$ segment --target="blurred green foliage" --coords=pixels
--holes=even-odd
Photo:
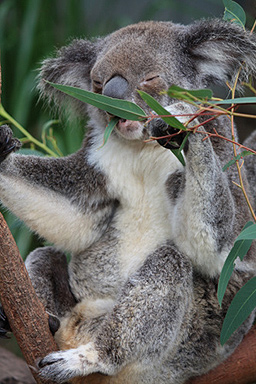
[[[128,24],[148,19],[165,20],[171,20],[175,22],[188,23],[198,18],[222,16],[224,8],[221,0],[163,0],[132,0],[128,2],[123,0],[0,0],[0,41],[2,72],[2,103],[7,112],[12,116],[36,137],[40,138],[43,127],[52,117],[39,99],[36,87],[37,69],[44,58],[54,53],[55,49],[69,42],[73,37],[88,37],[103,35]],[[62,122],[53,125],[53,133],[63,154],[71,153],[78,149],[81,143],[84,132],[83,126],[77,122]],[[32,235],[26,227],[9,213],[5,212],[5,216],[11,229],[23,257],[28,253],[30,249],[42,243],[36,236]],[[248,11],[253,0],[248,0]],[[19,133],[14,129],[15,135],[19,137]]]

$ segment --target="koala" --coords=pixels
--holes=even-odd
[[[14,153],[20,146],[8,126],[2,126],[0,132],[0,195],[2,203],[37,233],[53,245],[34,250],[26,259],[26,266],[37,294],[48,312],[59,318],[60,326],[55,336],[60,350],[43,357],[38,364],[38,371],[41,378],[60,382],[117,384],[181,384],[191,377],[205,373],[226,359],[235,349],[253,324],[253,313],[222,347],[219,340],[222,324],[229,305],[235,294],[255,273],[255,245],[251,247],[243,262],[237,262],[221,307],[218,303],[216,293],[220,272],[236,237],[251,217],[241,191],[234,183],[239,183],[235,166],[223,173],[222,167],[233,155],[232,145],[226,141],[206,136],[215,130],[230,139],[230,121],[225,115],[209,121],[209,116],[202,116],[190,121],[197,109],[187,104],[170,98],[163,91],[173,84],[190,89],[202,88],[214,83],[232,82],[241,67],[240,79],[245,80],[256,71],[256,38],[233,24],[216,19],[196,22],[188,26],[178,25],[171,22],[143,22],[125,27],[107,36],[93,40],[80,39],[59,50],[55,56],[44,61],[40,73],[40,93],[60,110],[69,110],[83,116],[89,116],[88,131],[80,150],[66,157],[58,158],[27,156]],[[190,133],[184,150],[185,166],[180,163],[170,149],[181,146],[183,133],[173,136],[172,145],[165,136],[177,132],[157,117],[147,121],[119,120],[106,145],[102,146],[105,128],[111,117],[108,113],[74,100],[56,90],[44,80],[77,87],[112,97],[131,101],[142,107],[149,116],[152,111],[139,96],[138,90],[143,90],[154,97],[183,123],[200,128],[200,132]],[[246,174],[254,171],[255,163],[253,155],[247,170],[244,164],[242,171],[247,193],[251,193]],[[67,263],[64,251],[71,253],[71,261]]]

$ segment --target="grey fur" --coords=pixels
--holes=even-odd
[[[63,382],[75,378],[77,384],[85,375],[87,383],[132,384],[182,384],[190,377],[204,373],[222,361],[233,352],[253,323],[253,313],[223,348],[219,342],[221,326],[229,304],[237,291],[255,272],[255,246],[251,248],[243,263],[238,263],[225,295],[222,309],[218,305],[216,294],[219,273],[236,237],[249,218],[250,214],[241,192],[234,184],[238,179],[235,167],[222,173],[222,167],[232,155],[232,147],[229,143],[216,139],[202,141],[203,134],[190,134],[185,154],[186,166],[182,167],[168,150],[157,143],[145,143],[144,139],[155,133],[159,137],[172,130],[157,119],[144,127],[141,123],[121,120],[104,148],[99,149],[109,117],[105,112],[72,100],[71,109],[82,115],[89,113],[90,129],[81,149],[76,153],[62,159],[42,158],[12,154],[2,162],[0,176],[0,195],[3,203],[43,237],[54,243],[57,248],[70,251],[72,256],[68,271],[61,252],[52,247],[38,249],[28,256],[26,263],[29,273],[38,295],[49,311],[61,318],[61,326],[56,335],[61,351],[52,353],[39,362],[39,373],[43,378]],[[104,38],[93,41],[77,40],[59,51],[56,57],[44,61],[41,72],[40,90],[42,95],[55,102],[58,108],[70,104],[70,99],[51,87],[45,80],[79,87],[134,101],[149,113],[149,109],[138,95],[138,88],[150,93],[173,113],[178,115],[194,113],[194,109],[183,103],[178,103],[159,92],[172,84],[192,88],[202,87],[210,82],[231,81],[242,64],[242,80],[255,71],[256,39],[233,24],[217,20],[199,22],[187,27],[170,23],[154,22],[140,23],[122,29]],[[229,120],[222,117],[199,128],[210,133],[215,129],[221,134],[230,137]],[[12,148],[13,140],[8,127],[4,126],[1,131],[0,153],[6,149],[5,136],[9,139],[7,147]],[[247,170],[251,176],[256,169],[253,156]],[[245,185],[250,192],[244,168]]]

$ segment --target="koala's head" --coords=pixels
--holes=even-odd
[[[76,40],[70,45],[58,51],[57,57],[45,60],[42,67],[40,87],[41,93],[60,106],[71,102],[70,98],[61,93],[43,81],[44,79],[56,83],[74,86],[112,97],[133,101],[139,105],[148,113],[149,109],[139,96],[137,90],[143,90],[157,99],[162,105],[166,106],[172,102],[166,95],[159,93],[174,84],[186,88],[196,88],[205,87],[215,83],[231,82],[242,65],[242,70],[240,76],[240,80],[246,80],[249,74],[256,72],[256,38],[243,30],[239,26],[219,20],[209,20],[194,23],[188,26],[179,25],[168,22],[143,22],[123,28],[105,37],[93,41],[83,40]],[[72,108],[76,108],[80,114],[89,114],[94,124],[104,130],[109,118],[108,114],[93,107],[83,105],[79,102],[72,102]],[[140,139],[144,137],[143,124],[121,120],[117,126],[117,130],[124,137],[128,139]]]

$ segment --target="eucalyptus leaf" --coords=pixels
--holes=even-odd
[[[231,166],[236,163],[237,160],[239,160],[244,157],[249,155],[253,155],[253,153],[249,151],[242,151],[242,152],[229,161],[223,168],[222,170],[225,171]]]
[[[212,90],[208,89],[188,90],[175,85],[173,85],[168,89],[167,94],[172,98],[179,99],[189,101],[195,101],[195,99],[203,101],[211,99],[213,97],[213,93]]]
[[[152,96],[147,93],[142,91],[138,91],[142,99],[146,102],[149,107],[159,115],[160,115],[163,120],[169,125],[174,128],[181,130],[186,130],[186,129],[182,123],[168,112],[165,108],[160,105]],[[164,116],[168,116],[169,117],[164,117]]]
[[[236,241],[243,240],[252,240],[256,239],[256,223],[243,230],[237,238]]]
[[[54,87],[60,91],[81,101],[88,104],[92,105],[113,115],[124,119],[138,121],[146,118],[146,115],[142,108],[135,104],[129,101],[119,99],[111,98],[107,96],[99,94],[82,89],[74,87],[58,84],[52,83],[47,81],[47,83]]]
[[[225,7],[224,16],[224,20],[230,21],[235,23],[239,25],[244,28],[246,23],[246,15],[243,9],[239,4],[232,0],[223,0],[223,3]]]
[[[256,102],[256,97],[244,97],[242,98],[227,99],[221,100],[213,100],[209,101],[210,103],[218,105],[229,104],[255,104]]]
[[[185,165],[185,161],[183,156],[180,150],[178,149],[172,149],[171,151],[177,158],[181,163],[184,167]]]
[[[238,292],[232,301],[230,305],[223,323],[220,339],[221,344],[224,345],[225,343],[230,337],[238,328],[248,317],[255,308],[256,306],[256,277],[254,277],[246,283]]]
[[[45,154],[42,152],[41,151],[28,148],[22,148],[19,150],[19,154],[26,155],[32,155],[41,157],[45,157]]]
[[[185,160],[183,156],[182,151],[184,148],[189,136],[190,132],[188,132],[183,140],[183,141],[179,149],[175,149],[171,150],[175,156],[176,156],[183,166],[185,166]]]
[[[218,287],[217,295],[220,306],[221,306],[222,301],[229,281],[235,266],[235,261],[238,257],[242,260],[249,250],[252,243],[252,240],[242,240],[240,241],[236,241],[229,254],[225,262],[221,272],[219,280]],[[253,225],[253,222],[249,222],[245,225],[244,229],[248,228],[249,226]]]
[[[119,120],[119,118],[117,117],[113,117],[108,124],[106,128],[104,133],[103,146],[105,145],[110,136],[112,132]]]

